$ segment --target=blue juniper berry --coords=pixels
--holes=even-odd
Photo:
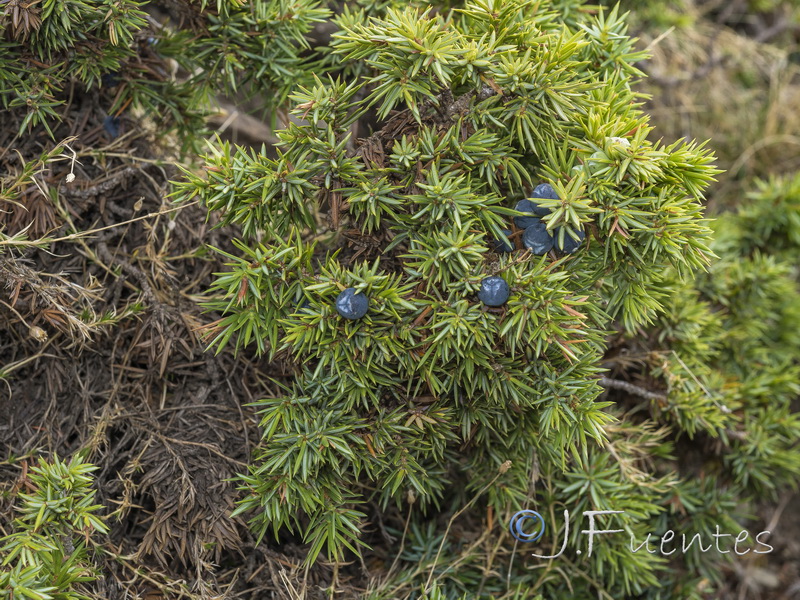
[[[499,253],[509,253],[515,250],[514,244],[510,241],[504,241],[500,239],[494,239],[493,246],[495,251]],[[502,233],[508,238],[512,235],[512,231],[509,229],[501,229]]]
[[[514,216],[514,223],[521,229],[525,229],[538,220],[538,216],[543,216],[551,212],[547,209],[543,209],[529,199],[523,199],[516,203],[515,210],[526,214],[522,216]]]
[[[578,231],[577,234],[579,239],[575,240],[565,232],[563,236],[563,244],[559,244],[556,240],[556,248],[561,251],[568,254],[574,253],[581,245],[585,238],[585,233],[582,231]]]
[[[546,216],[552,212],[549,208],[540,205],[534,200],[539,199],[560,199],[555,190],[549,183],[544,183],[536,186],[530,198],[521,200],[516,204],[515,209],[532,216],[518,216],[513,218],[515,223],[520,229],[525,229],[534,223],[533,218]]]
[[[306,298],[301,298],[295,305],[294,309],[293,314],[310,313],[311,309],[309,302]]]
[[[119,136],[120,119],[119,117],[111,116],[110,115],[105,117],[103,122],[103,126],[105,130],[109,135],[113,139]]]
[[[101,75],[101,82],[103,86],[111,88],[118,86],[120,82],[119,78],[121,73],[118,71],[112,71]]]
[[[552,249],[554,242],[553,238],[546,228],[546,224],[535,218],[535,222],[526,228],[523,235],[523,245],[537,255],[543,255]]]
[[[369,305],[369,300],[367,296],[354,288],[350,287],[341,292],[338,296],[335,302],[335,306],[338,313],[343,317],[350,320],[356,320],[361,318],[366,315]]]
[[[486,305],[492,307],[500,307],[508,301],[510,294],[510,289],[506,281],[502,278],[498,276],[485,277],[481,282],[481,286],[477,295],[479,300]]]
[[[549,199],[559,199],[559,197],[554,189],[551,184],[547,183],[543,183],[536,186],[532,194],[532,198]]]

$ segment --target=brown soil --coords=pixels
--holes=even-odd
[[[299,566],[305,556],[297,538],[256,545],[243,520],[229,518],[238,492],[230,478],[245,471],[251,448],[258,438],[257,419],[247,404],[268,392],[283,370],[251,356],[205,353],[200,327],[213,319],[200,308],[199,297],[223,265],[205,244],[225,248],[233,232],[213,228],[201,206],[172,207],[166,198],[169,180],[180,176],[133,116],[122,116],[121,136],[112,140],[103,127],[102,97],[76,95],[54,135],[56,140],[72,138],[60,157],[48,159],[15,203],[1,206],[0,221],[6,234],[16,234],[33,221],[26,238],[63,237],[75,231],[96,233],[54,243],[47,250],[31,247],[0,253],[0,450],[0,536],[9,531],[12,497],[28,467],[43,455],[69,456],[81,447],[91,448],[89,460],[100,467],[96,474],[97,500],[111,512],[111,533],[98,556],[103,574],[90,591],[98,598],[218,597],[225,592],[244,598],[292,598],[290,590],[306,586],[308,598],[322,597],[333,576],[332,569],[323,564],[306,573]],[[42,132],[14,139],[19,115],[10,111],[0,115],[0,173],[19,174],[23,165],[57,145]],[[73,151],[77,153],[73,182],[66,183]],[[57,204],[42,194],[54,188],[59,191]]]

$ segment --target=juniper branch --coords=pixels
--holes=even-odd
[[[612,379],[604,377],[599,379],[599,384],[605,388],[621,390],[646,399],[656,401],[666,401],[667,397],[662,394],[656,393],[622,380]]]

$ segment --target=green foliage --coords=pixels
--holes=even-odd
[[[666,379],[670,389],[670,404],[662,410],[675,417],[679,429],[692,436],[700,429],[723,440],[726,449],[717,459],[719,468],[747,494],[773,495],[788,482],[795,486],[800,475],[800,459],[793,445],[800,432],[800,418],[791,408],[800,391],[800,342],[795,334],[800,323],[800,289],[796,258],[800,249],[798,226],[800,222],[800,176],[760,181],[739,212],[722,215],[715,224],[718,233],[713,248],[721,257],[709,271],[690,284],[675,286],[669,309],[657,324],[656,331],[664,350],[651,373]]]
[[[800,430],[800,417],[794,407],[800,391],[800,345],[795,334],[800,324],[800,279],[796,263],[800,245],[794,231],[800,215],[800,175],[758,182],[739,212],[722,214],[715,223],[716,237],[712,248],[721,258],[692,282],[674,283],[664,312],[650,332],[654,342],[645,362],[649,375],[661,379],[667,388],[666,399],[649,402],[651,418],[669,422],[679,442],[693,445],[696,463],[674,489],[674,496],[666,505],[671,510],[660,517],[662,530],[680,525],[708,534],[716,524],[735,532],[751,519],[751,507],[757,500],[776,497],[788,487],[796,489],[800,480],[800,456],[795,449]],[[720,570],[712,555],[695,552],[686,555],[686,567],[695,575],[717,582]],[[676,580],[672,588],[677,597],[685,593]],[[718,439],[709,446],[707,436]]]
[[[800,391],[800,300],[796,259],[800,246],[800,177],[760,181],[741,210],[712,223],[704,217],[704,194],[718,172],[705,142],[660,140],[642,107],[640,62],[647,57],[628,33],[628,14],[572,0],[473,0],[466,2],[227,0],[173,3],[99,0],[50,0],[26,4],[11,0],[0,17],[0,99],[21,136],[54,129],[81,94],[97,94],[106,113],[148,120],[160,134],[176,131],[184,149],[198,146],[208,108],[216,94],[253,100],[270,116],[279,144],[253,151],[210,140],[202,171],[188,165],[172,196],[184,202],[196,197],[239,236],[215,251],[227,262],[211,286],[204,305],[217,319],[207,327],[209,349],[256,353],[283,369],[273,394],[254,403],[262,434],[247,472],[237,476],[243,496],[233,515],[245,515],[256,536],[307,543],[306,562],[357,560],[393,535],[401,545],[376,551],[381,561],[394,560],[365,597],[530,599],[573,597],[700,598],[720,582],[722,556],[693,549],[673,557],[631,551],[626,541],[596,545],[594,554],[544,564],[531,561],[530,550],[553,554],[565,536],[571,549],[586,543],[579,525],[568,530],[560,511],[622,510],[622,540],[675,529],[710,538],[716,527],[737,532],[750,519],[753,502],[798,482],[800,462],[795,446],[800,424],[793,406]],[[69,463],[42,461],[29,478],[34,493],[21,495],[20,515],[0,548],[0,597],[81,598],[81,584],[92,580],[88,535],[106,530],[92,503],[90,466],[77,457]],[[586,236],[576,253],[535,256],[523,249],[514,207],[540,182],[550,182],[559,198],[536,201],[551,212],[542,219],[558,242]],[[549,526],[547,538],[533,546],[516,545],[505,530],[511,514],[526,506],[542,511]],[[37,169],[64,156],[60,145],[0,181],[0,201],[15,203]],[[338,316],[335,298],[349,287],[369,297],[369,313],[355,322]],[[512,290],[506,306],[488,309],[475,296],[487,276],[501,276]],[[609,370],[626,379],[637,378],[649,389],[600,400]],[[650,2],[640,16],[671,25],[692,20]],[[0,248],[30,245],[23,233],[0,237]],[[150,15],[165,8],[173,19],[162,27]],[[515,245],[515,253],[496,253],[497,240]]]
[[[743,255],[749,255],[759,250],[786,260],[790,263],[800,245],[800,174],[790,177],[774,177],[767,181],[763,180],[756,182],[756,189],[747,194],[736,218],[728,219],[718,226],[731,229],[716,243],[738,248]]]
[[[322,554],[339,561],[373,543],[361,533],[373,510],[409,512],[395,574],[369,592],[371,598],[484,597],[582,596],[702,598],[699,587],[720,585],[719,563],[731,558],[694,548],[670,558],[608,542],[580,563],[565,557],[563,566],[529,570],[515,553],[482,552],[454,543],[429,515],[458,515],[476,503],[501,521],[523,506],[542,507],[554,528],[552,538],[580,547],[583,533],[559,520],[560,511],[623,510],[623,534],[636,540],[671,529],[711,539],[716,527],[736,532],[750,519],[748,503],[798,479],[800,462],[792,446],[800,424],[790,405],[798,395],[797,273],[788,261],[798,250],[797,179],[761,183],[741,213],[720,218],[713,246],[702,195],[716,173],[711,153],[698,142],[656,142],[633,86],[642,74],[623,14],[520,1],[482,1],[437,11],[390,3],[342,11],[313,81],[289,94],[294,120],[279,132],[277,156],[212,144],[202,176],[187,170],[174,195],[185,200],[195,196],[242,233],[211,291],[206,307],[221,314],[208,339],[217,350],[230,344],[297,365],[277,396],[256,402],[264,435],[249,472],[239,477],[244,496],[235,514],[247,514],[258,536],[294,531],[310,546],[308,563]],[[586,240],[574,255],[496,254],[494,240],[519,240],[514,205],[542,180],[551,183],[559,198],[540,201],[548,231],[561,240],[585,232]],[[632,407],[598,401],[603,355],[609,348],[609,328],[621,325],[621,343],[641,348],[641,374],[667,389]],[[339,318],[334,307],[336,296],[353,286],[371,299],[367,316],[355,322]],[[481,279],[501,275],[512,290],[502,309],[486,309],[474,298]],[[679,470],[677,442],[702,456],[697,470]],[[507,572],[504,582],[485,574]]]
[[[0,539],[0,598],[29,598],[33,600],[72,600],[89,599],[80,591],[80,584],[94,580],[88,547],[90,536],[95,532],[106,533],[108,530],[102,519],[95,514],[101,506],[93,504],[95,490],[91,489],[92,479],[89,474],[98,468],[84,461],[80,455],[76,455],[67,463],[55,457],[51,463],[40,457],[38,466],[32,467],[26,481],[30,493],[19,492],[18,516],[14,521],[14,532]]]
[[[0,21],[0,31],[7,32],[6,41],[0,42],[0,107],[19,110],[19,135],[41,124],[52,135],[52,126],[63,118],[64,107],[77,92],[98,89],[108,113],[118,115],[129,108],[140,118],[152,119],[160,134],[176,129],[184,144],[195,145],[210,100],[216,93],[260,94],[268,110],[280,105],[294,86],[309,77],[303,54],[310,48],[306,35],[331,13],[317,1],[260,1],[219,0],[212,6],[206,1],[185,3],[183,17],[164,28],[147,15],[146,8],[163,9],[161,2],[138,2],[131,0],[45,0],[41,3],[6,2]],[[186,75],[175,76],[177,69]]]
[[[217,351],[229,344],[296,364],[295,375],[276,397],[257,401],[263,437],[248,474],[239,477],[245,495],[235,514],[247,513],[258,536],[296,530],[310,546],[309,563],[322,552],[338,561],[368,542],[360,536],[371,499],[382,508],[413,505],[415,524],[429,511],[481,501],[499,515],[532,502],[527,482],[535,463],[549,487],[536,501],[579,505],[580,509],[622,507],[644,525],[659,512],[675,478],[631,477],[598,444],[619,443],[635,456],[640,446],[667,458],[663,432],[630,425],[612,441],[607,428],[618,417],[598,398],[600,365],[611,320],[619,317],[631,331],[653,320],[669,292],[666,270],[686,277],[710,262],[710,230],[702,216],[703,191],[715,175],[710,152],[695,142],[655,143],[632,86],[640,59],[617,11],[572,13],[568,23],[538,2],[481,0],[442,13],[397,5],[339,13],[323,71],[290,95],[295,120],[279,132],[278,157],[212,144],[203,174],[190,172],[175,186],[177,199],[197,197],[224,222],[242,227],[235,254],[224,251],[229,270],[218,274],[206,306],[222,315],[208,333]],[[552,212],[543,219],[555,237],[588,235],[575,255],[495,254],[494,243],[518,213],[512,208],[540,181],[550,181],[561,199],[542,201]],[[655,584],[662,560],[609,547],[591,557],[586,580],[633,595]],[[433,591],[425,581],[423,565],[438,570],[439,538],[421,532],[417,539],[430,550],[413,573],[397,577],[425,593],[453,598],[477,590],[462,567],[451,584],[437,576],[443,591]],[[489,310],[474,299],[482,278],[500,274],[511,286],[511,299],[503,308]],[[368,315],[356,322],[339,318],[333,305],[338,293],[353,286],[371,299]],[[564,582],[559,576],[536,584],[549,594],[557,593]],[[372,136],[356,141],[352,132],[368,123]],[[492,583],[484,594],[503,591]]]

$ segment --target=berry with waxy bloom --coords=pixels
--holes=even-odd
[[[559,199],[559,197],[554,189],[551,184],[547,183],[543,183],[536,186],[532,194],[532,198],[549,199]],[[541,209],[546,211],[545,214],[551,211],[547,209]]]
[[[533,253],[537,255],[544,255],[552,249],[555,240],[547,230],[545,223],[536,218],[535,222],[525,229],[523,236],[523,244]]]
[[[544,183],[536,186],[530,198],[521,200],[516,204],[515,209],[527,215],[514,217],[515,224],[521,229],[525,229],[534,223],[534,219],[548,215],[552,212],[549,208],[542,206],[535,199],[560,199],[555,190],[549,183]]]
[[[584,231],[578,231],[577,234],[579,239],[575,240],[564,231],[564,237],[563,244],[560,244],[556,241],[555,247],[562,252],[569,254],[574,253],[582,244],[585,238],[585,234]]]
[[[516,203],[515,210],[525,213],[524,215],[514,217],[514,222],[518,228],[525,229],[538,219],[538,216],[545,216],[542,214],[543,209],[529,199],[523,199]],[[544,214],[548,214],[550,212],[544,209]]]
[[[104,118],[103,125],[104,129],[109,135],[113,139],[118,137],[120,132],[120,124],[121,122],[119,117],[109,115]]]
[[[366,315],[369,307],[369,300],[366,294],[358,291],[354,288],[350,287],[341,292],[336,299],[335,306],[338,313],[343,317],[350,320],[356,320],[361,318]]]
[[[498,276],[485,277],[481,282],[481,286],[477,295],[479,300],[486,305],[492,307],[500,307],[508,301],[510,294],[510,289],[506,281],[502,278]]]
[[[500,239],[495,239],[493,244],[495,252],[502,253],[509,253],[515,250],[514,244],[510,241],[504,241]],[[512,235],[512,231],[509,229],[502,229],[503,234],[508,238]]]

